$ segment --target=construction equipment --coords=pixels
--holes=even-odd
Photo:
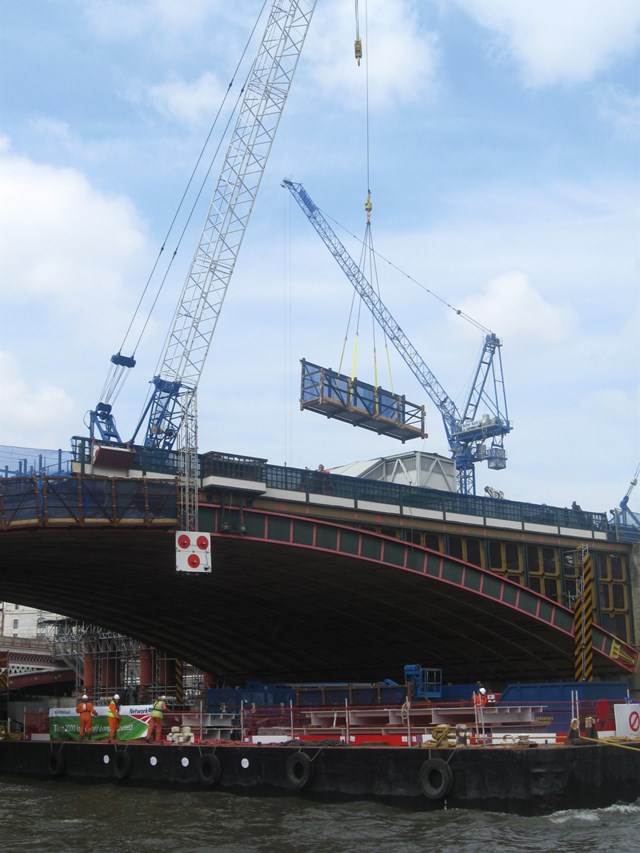
[[[640,464],[639,464],[630,483],[626,493],[619,504],[619,508],[611,510],[615,527],[619,534],[624,538],[633,541],[640,539],[640,518],[629,506],[629,499],[638,481],[640,474]]]
[[[152,384],[152,392],[129,443],[133,445],[140,431],[144,429],[142,444],[148,448],[170,451],[179,439],[185,420],[193,419],[194,397],[239,251],[317,0],[274,0],[262,40],[245,86],[234,129],[197,249],[194,256]],[[124,445],[117,428],[109,398],[104,398],[90,414],[91,437],[107,444]],[[112,356],[113,369],[121,372],[135,365],[135,358],[119,353]],[[188,442],[195,429],[192,424],[186,430]]]
[[[396,348],[442,415],[447,438],[456,466],[459,494],[475,495],[475,462],[486,461],[490,469],[504,469],[507,458],[503,443],[504,436],[513,428],[508,419],[500,350],[501,342],[493,332],[486,335],[467,399],[461,413],[380,299],[372,286],[336,235],[326,219],[301,184],[284,179],[283,184],[291,193],[373,316]],[[481,402],[487,407],[488,413],[478,415]]]

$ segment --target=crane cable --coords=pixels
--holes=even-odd
[[[434,291],[416,279],[385,256],[376,250],[374,250],[375,256],[380,260],[387,264],[393,269],[401,275],[423,290],[457,315],[485,334],[494,334],[491,330],[460,309],[452,305]],[[323,216],[350,237],[362,245],[364,241],[323,209],[318,207]]]
[[[380,299],[380,289],[371,224],[372,209],[370,139],[369,50],[365,56],[365,114],[367,198],[364,206],[366,215],[365,234],[361,244],[360,268],[366,277],[368,272],[370,281],[375,288]],[[355,0],[356,33],[355,46],[355,57],[359,67],[363,55],[362,44],[359,27],[359,9],[358,0]],[[377,346],[376,342],[377,328],[375,317],[371,314],[374,369],[374,385],[378,386]],[[358,324],[354,344],[351,373],[351,380],[355,379],[359,333],[359,320],[361,311],[362,301],[360,299],[358,311]],[[383,335],[387,366],[393,391],[393,384],[389,344],[386,332],[383,328]],[[368,2],[365,0],[365,41],[368,46]],[[349,324],[352,316],[354,295],[352,299],[352,309],[349,316]]]
[[[263,4],[233,72],[226,91],[217,111],[165,235],[118,351],[117,356],[121,355],[149,288],[154,277],[167,243],[172,233],[214,132],[216,128],[239,70],[255,34],[259,22],[263,15],[268,0],[264,0]],[[135,364],[134,358],[165,284],[169,273],[208,179],[241,98],[246,84],[246,79],[244,85],[240,89],[235,106],[231,113],[199,188],[165,271],[156,292],[147,315],[129,358]],[[104,383],[100,400],[115,402],[123,386],[127,365],[112,363]]]

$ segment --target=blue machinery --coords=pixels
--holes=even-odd
[[[411,686],[412,697],[415,699],[425,699],[442,698],[442,669],[436,668],[425,668],[418,665],[405,665],[404,670],[404,679],[406,684]]]
[[[441,413],[449,445],[456,465],[459,494],[475,494],[475,462],[485,460],[490,469],[502,469],[506,467],[506,455],[502,439],[512,428],[508,418],[500,352],[501,342],[493,333],[487,333],[468,397],[461,413],[440,384],[378,296],[376,292],[335,234],[327,221],[301,184],[284,179],[283,184],[291,193],[370,311]],[[481,401],[489,412],[480,416],[478,411]]]

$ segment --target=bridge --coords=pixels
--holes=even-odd
[[[54,658],[51,643],[45,639],[12,637],[2,636],[0,640],[0,688],[22,689],[55,685],[71,685],[75,682],[76,674],[65,662]]]
[[[233,471],[218,460],[214,469],[202,471],[198,526],[212,534],[213,572],[205,575],[176,573],[175,559],[178,495],[175,479],[131,474],[127,478],[99,476],[84,463],[70,476],[0,479],[0,561],[3,598],[109,628],[169,653],[230,684],[250,679],[285,682],[402,680],[403,664],[417,662],[443,669],[446,681],[572,679],[574,675],[573,612],[527,587],[466,561],[374,529],[381,513],[363,502],[347,510],[347,499],[325,493],[325,484],[311,483],[311,473],[281,468],[274,486],[265,483],[263,459]],[[593,632],[595,677],[621,677],[635,672],[638,656],[634,647],[596,625]],[[604,539],[599,518],[588,517],[574,538]],[[340,491],[340,481],[357,478],[331,478],[332,490]]]

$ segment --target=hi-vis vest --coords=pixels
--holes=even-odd
[[[116,706],[114,702],[111,702],[108,707],[108,709],[107,716],[110,717],[115,718],[117,715],[117,710]]]
[[[155,718],[163,718],[163,704],[162,700],[157,700],[154,704],[152,709],[151,716]]]

